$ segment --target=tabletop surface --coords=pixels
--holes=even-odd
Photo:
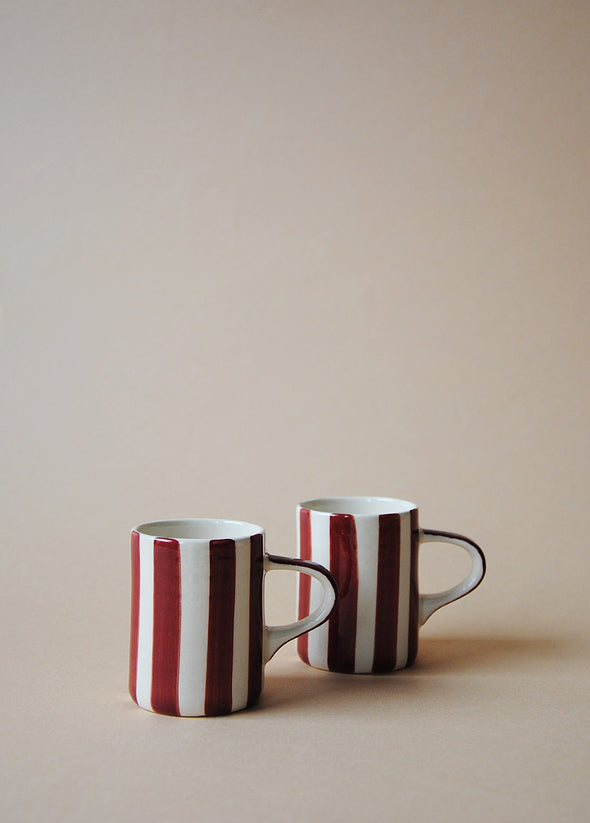
[[[573,619],[551,629],[515,614],[514,621],[484,615],[473,597],[469,624],[467,599],[464,614],[423,627],[417,664],[389,675],[338,675],[308,668],[296,656],[291,645],[283,648],[267,666],[264,694],[258,707],[219,718],[171,718],[140,710],[127,695],[125,643],[106,644],[99,622],[85,623],[83,615],[67,629],[57,620],[14,631],[14,647],[4,654],[10,687],[4,689],[3,806],[6,820],[195,820],[352,820],[370,811],[373,820],[388,821],[393,815],[443,821],[455,815],[474,821],[510,820],[581,821],[590,798],[587,778],[589,649]]]

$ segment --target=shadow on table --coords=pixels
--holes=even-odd
[[[514,671],[524,666],[529,667],[539,663],[545,664],[550,660],[566,656],[573,645],[563,638],[519,635],[500,636],[495,634],[445,638],[435,637],[420,639],[418,658],[413,667],[407,670],[418,675],[467,673],[478,674]]]
[[[357,705],[360,700],[367,701],[398,697],[402,694],[418,700],[435,689],[438,693],[455,676],[501,676],[535,671],[561,660],[576,652],[576,642],[558,637],[480,635],[469,636],[421,638],[416,662],[413,666],[387,674],[346,675],[322,671],[308,667],[296,660],[285,672],[268,672],[262,699],[265,710],[305,703],[312,709],[327,709],[335,703]]]

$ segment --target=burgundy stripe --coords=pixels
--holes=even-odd
[[[382,672],[394,670],[396,664],[397,642],[397,631],[399,604],[400,544],[400,514],[381,514],[379,518],[377,587],[376,598],[376,615],[373,672]]]
[[[311,543],[311,512],[307,509],[300,509],[300,559],[307,561],[311,561],[312,556]],[[310,614],[311,580],[310,575],[304,574],[299,574],[299,598],[298,619],[302,619]],[[298,637],[297,644],[298,652],[301,659],[309,665],[308,642],[308,632]]]
[[[154,611],[151,702],[154,711],[162,714],[179,715],[178,694],[178,684],[180,644],[181,596],[180,567],[180,547],[177,540],[169,539],[154,539]]]
[[[411,523],[411,556],[410,579],[409,618],[408,655],[407,665],[411,665],[415,660],[417,654],[418,646],[419,614],[419,581],[418,560],[420,541],[420,537],[418,519],[418,509],[412,509],[410,513]]]
[[[136,701],[138,638],[139,624],[139,602],[140,580],[139,539],[139,533],[132,530],[131,537],[131,620],[130,643],[129,680],[129,692],[134,701]]]
[[[251,562],[250,567],[249,634],[248,707],[258,702],[262,688],[263,654],[263,623],[262,600],[264,566],[263,549],[263,534],[254,534],[250,539]]]
[[[210,540],[209,618],[208,629],[207,664],[205,699],[205,715],[215,715],[229,713],[232,709],[232,680],[236,566],[235,541],[228,539]]]
[[[348,673],[354,672],[355,664],[356,630],[358,590],[358,566],[356,529],[354,516],[347,514],[332,514],[330,518],[330,569],[337,582],[339,593],[339,602],[329,622],[328,647],[328,666],[330,670]]]

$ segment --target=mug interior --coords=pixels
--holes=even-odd
[[[313,511],[334,514],[348,514],[356,516],[390,514],[402,514],[418,508],[415,503],[399,499],[378,497],[334,497],[332,498],[322,498],[306,501],[300,504],[301,508]]]
[[[241,521],[205,518],[181,518],[148,522],[135,527],[134,531],[147,536],[180,540],[185,539],[197,539],[206,540],[227,539],[238,540],[258,534],[262,534],[264,530],[261,526]]]

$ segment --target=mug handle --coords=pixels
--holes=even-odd
[[[486,573],[486,561],[483,551],[475,542],[464,536],[449,532],[424,529],[419,529],[419,543],[432,542],[443,542],[457,545],[466,550],[471,557],[472,567],[467,577],[454,587],[442,592],[431,594],[420,595],[420,620],[419,624],[421,627],[436,610],[464,596],[473,590],[480,584]]]
[[[334,608],[338,595],[338,587],[335,579],[329,571],[319,564],[313,562],[286,558],[265,553],[264,562],[265,572],[273,570],[290,570],[308,574],[315,578],[321,583],[323,596],[321,603],[311,614],[304,618],[289,624],[269,627],[265,625],[264,632],[264,646],[263,653],[264,663],[267,663],[284,644],[313,629],[327,621]]]

